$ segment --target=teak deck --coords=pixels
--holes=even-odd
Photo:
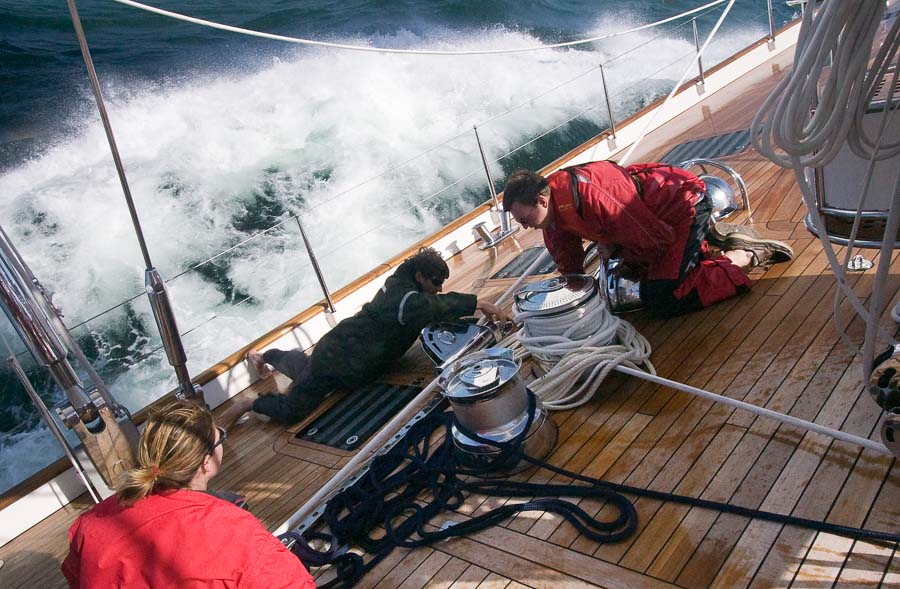
[[[398,549],[364,578],[359,587],[401,588],[638,587],[819,587],[900,586],[900,559],[893,558],[896,548],[851,540],[827,534],[642,498],[635,502],[641,520],[638,532],[625,543],[599,545],[577,535],[573,528],[548,515],[524,514],[473,536],[411,551]],[[642,381],[613,375],[589,405],[552,415],[560,429],[559,443],[549,460],[555,465],[603,479],[848,525],[895,532],[900,494],[893,459]],[[751,293],[681,318],[658,322],[640,313],[626,316],[653,344],[653,361],[660,375],[865,437],[878,438],[881,411],[864,390],[859,361],[839,339],[832,318],[835,285],[820,245],[802,226],[804,211],[792,172],[774,166],[751,149],[727,159],[747,180],[754,211],[750,221],[742,212],[737,221],[751,223],[765,235],[789,241],[797,251],[794,261],[751,273],[755,283]],[[215,485],[246,495],[254,513],[274,530],[349,459],[345,454],[311,451],[306,461],[296,445],[286,453],[284,428],[254,420],[232,429],[225,444],[225,466]],[[633,161],[652,160],[679,142],[747,127],[756,107],[790,62],[783,56],[778,63],[769,63],[651,135]],[[45,520],[1,550],[0,586],[65,586],[57,567],[67,550],[66,529],[90,501],[83,498]],[[450,261],[452,275],[446,287],[491,297],[502,291],[501,284],[485,280],[523,248],[539,243],[539,232],[523,231],[491,253],[469,247]],[[392,378],[399,380],[421,379],[421,356],[413,351]],[[863,326],[843,302],[841,323],[855,342],[861,341]],[[456,518],[463,518],[497,504],[472,496]],[[851,276],[858,294],[868,295],[874,271]],[[900,259],[894,258],[888,289],[892,301],[900,287]],[[518,477],[535,481],[557,480],[544,471],[528,471]],[[593,500],[580,502],[588,511],[603,513],[604,507]]]

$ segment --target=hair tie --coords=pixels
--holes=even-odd
[[[151,465],[150,469],[153,476],[154,481],[159,478],[160,474],[160,469],[158,465],[154,464],[155,465]]]

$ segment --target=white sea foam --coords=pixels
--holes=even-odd
[[[413,205],[469,172],[475,172],[459,185],[477,192],[485,185],[472,127],[604,62],[618,117],[659,94],[644,78],[675,81],[687,65],[692,43],[682,39],[660,39],[619,59],[612,59],[658,34],[650,31],[601,43],[590,49],[544,51],[482,57],[425,57],[303,50],[291,58],[260,65],[256,74],[210,75],[189,85],[127,92],[112,85],[107,105],[153,262],[167,278],[249,236],[234,226],[234,219],[257,207],[255,194],[269,191],[288,211],[300,213],[332,289],[340,286],[442,225],[433,203],[452,208],[453,191],[410,210]],[[92,112],[80,123],[81,133],[64,139],[41,156],[0,175],[0,219],[39,278],[54,292],[70,326],[142,291],[143,264],[102,128]],[[235,307],[214,284],[194,272],[177,279],[170,288],[181,331],[197,328],[185,338],[191,371],[201,370],[321,297],[294,223],[288,223],[280,234],[251,241],[226,265],[229,280],[253,299]],[[479,128],[488,157],[494,158],[584,110],[597,121],[605,119],[599,72],[594,72]],[[134,410],[172,387],[175,377],[160,354],[137,362],[111,385],[115,394]],[[486,49],[537,44],[537,39],[520,32],[492,28],[476,35],[442,32],[433,47]],[[27,433],[19,446],[10,438],[0,458],[0,485],[29,468],[22,455],[48,450]],[[707,65],[725,56],[763,32],[745,31],[727,36],[712,48]],[[374,45],[421,46],[427,42],[410,33],[367,40]],[[92,321],[95,331],[125,330],[121,311]],[[620,30],[632,24],[621,18],[598,22],[596,33]],[[149,331],[156,331],[143,297],[133,307]],[[458,138],[386,174],[379,174],[461,133]]]

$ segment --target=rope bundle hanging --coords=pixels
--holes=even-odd
[[[885,2],[827,2],[819,10],[814,2],[805,5],[793,67],[763,103],[751,125],[754,146],[763,155],[780,166],[793,168],[804,201],[837,283],[835,322],[843,339],[850,342],[839,322],[839,296],[845,296],[856,312],[867,324],[862,353],[864,379],[872,375],[877,337],[896,344],[896,340],[879,325],[893,244],[892,238],[900,226],[900,177],[895,182],[892,203],[886,220],[878,267],[868,309],[848,283],[846,271],[871,185],[875,162],[900,156],[900,141],[889,141],[886,132],[900,105],[894,97],[900,80],[896,64],[900,50],[900,19],[893,17],[877,52],[872,57],[872,48],[885,11]],[[841,264],[828,239],[828,231],[807,173],[810,168],[822,167],[834,160],[845,144],[860,158],[868,160],[845,260]],[[875,136],[863,128],[863,119],[878,94],[879,85],[888,80]]]
[[[536,359],[556,364],[546,374],[529,384],[529,388],[540,397],[545,407],[551,410],[568,410],[582,405],[591,399],[607,376],[617,366],[622,365],[637,369],[644,367],[650,374],[657,374],[649,358],[652,350],[649,342],[628,322],[610,313],[603,298],[595,296],[573,312],[547,316],[528,312],[515,315],[515,321],[525,323],[516,335],[517,343]],[[580,384],[573,390],[572,386],[580,380]]]

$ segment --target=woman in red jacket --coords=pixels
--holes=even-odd
[[[78,518],[69,531],[70,551],[61,568],[71,587],[165,587],[314,588],[314,582],[299,560],[291,553],[248,512],[233,504],[205,492],[209,481],[220,469],[226,431],[215,425],[208,410],[186,401],[173,403],[149,419],[140,441],[137,459],[139,466],[125,473],[117,493]]]

